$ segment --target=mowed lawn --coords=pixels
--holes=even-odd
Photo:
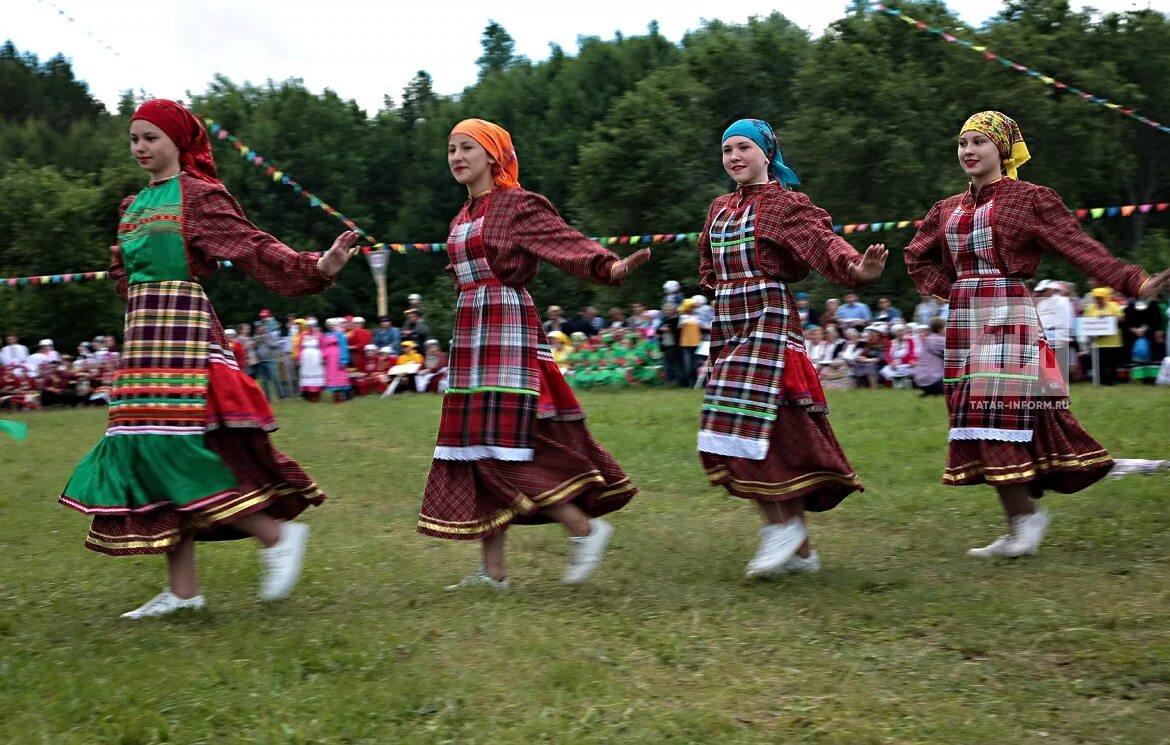
[[[0,441],[0,743],[943,743],[1170,743],[1170,476],[1160,475],[1107,480],[1078,495],[1046,497],[1054,522],[1039,555],[1015,561],[975,560],[964,553],[1003,532],[991,489],[941,487],[946,425],[943,402],[902,390],[833,393],[831,421],[868,490],[809,522],[824,565],[821,574],[764,583],[745,580],[742,569],[756,548],[758,521],[752,507],[706,485],[694,449],[700,394],[676,389],[583,394],[593,434],[614,452],[642,492],[611,520],[618,529],[608,558],[591,583],[574,589],[560,585],[566,541],[558,526],[521,527],[509,533],[511,592],[442,590],[478,565],[477,544],[423,538],[414,527],[437,425],[439,397],[364,399],[342,405],[282,403],[276,442],[314,474],[331,499],[305,516],[313,531],[303,581],[288,602],[264,607],[255,600],[259,568],[253,543],[205,544],[199,556],[207,611],[132,623],[117,617],[158,592],[165,582],[161,557],[110,558],[82,548],[87,519],[54,503],[73,466],[104,431],[104,410],[52,411],[21,417],[31,425],[27,442]],[[1074,387],[1073,411],[1117,457],[1170,458],[1170,391],[1138,386],[1102,390]]]

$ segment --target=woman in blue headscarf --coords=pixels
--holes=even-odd
[[[788,190],[800,181],[785,163],[774,131],[766,121],[744,118],[729,126],[722,136],[723,167],[738,187],[712,203],[700,240],[700,286],[715,296],[709,360],[710,366],[697,445],[711,485],[723,486],[733,495],[758,502],[765,523],[758,552],[747,567],[747,576],[765,578],[781,574],[817,571],[820,558],[810,547],[803,512],[829,510],[862,485],[843,454],[826,418],[827,406],[818,376],[805,351],[799,310],[787,284],[807,278],[810,268],[841,285],[855,287],[871,283],[879,277],[887,258],[884,244],[870,245],[863,256],[833,232],[831,217],[802,194]]]

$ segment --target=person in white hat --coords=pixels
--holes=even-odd
[[[54,346],[54,342],[50,339],[46,338],[39,341],[37,347],[37,351],[29,356],[25,363],[30,378],[39,378],[42,370],[45,365],[58,363],[60,357]]]
[[[685,298],[681,291],[681,286],[679,282],[675,280],[668,280],[663,285],[663,291],[664,293],[663,304],[672,303],[677,306],[681,304]]]
[[[351,321],[349,330],[345,334],[349,351],[350,367],[360,372],[365,371],[367,362],[373,359],[367,356],[367,347],[372,345],[373,339],[373,334],[367,327],[364,317],[354,316]]]

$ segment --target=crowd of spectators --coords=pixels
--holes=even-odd
[[[254,322],[239,324],[225,332],[238,365],[254,378],[270,400],[299,397],[314,403],[326,392],[336,404],[360,395],[442,392],[446,387],[447,356],[424,320],[420,295],[410,295],[399,326],[383,316],[371,330],[361,316],[325,319],[289,315],[282,323],[262,309]],[[663,298],[657,309],[636,302],[630,308],[612,307],[604,315],[589,304],[568,316],[560,305],[548,306],[544,324],[554,359],[572,386],[580,389],[664,385],[700,387],[715,310],[704,295],[685,297],[677,281],[663,285]],[[856,292],[848,291],[816,308],[804,291],[795,295],[809,357],[825,389],[894,387],[919,389],[923,395],[942,394],[944,330],[949,310],[945,301],[923,295],[907,316],[887,296],[876,297],[872,309]],[[1095,285],[1081,297],[1074,283],[1045,279],[1034,285],[1036,310],[1063,372],[1071,382],[1086,380],[1096,359],[1098,382],[1106,386],[1129,380],[1170,384],[1170,358],[1166,358],[1167,314],[1164,305],[1119,296],[1112,289]],[[0,351],[0,408],[31,409],[52,405],[69,406],[107,404],[118,360],[118,341],[110,334],[81,344],[74,355],[59,354],[51,339],[41,339],[32,352],[11,333]],[[1078,318],[1115,318],[1115,333],[1084,336]]]

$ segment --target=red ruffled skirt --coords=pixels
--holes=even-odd
[[[803,500],[805,509],[812,511],[828,511],[853,492],[865,490],[845,456],[827,419],[827,405],[817,372],[804,352],[788,348],[781,383],[782,404],[777,411],[777,418],[772,428],[766,457],[758,460],[699,452],[700,458],[711,484],[725,487],[733,496],[760,501]]]
[[[532,461],[505,461],[488,459],[469,461],[434,460],[430,469],[417,528],[424,535],[457,540],[479,540],[504,531],[512,524],[536,524],[552,522],[541,510],[571,501],[592,518],[623,508],[638,491],[610,454],[589,435],[580,406],[556,364],[542,360],[539,364],[542,384],[537,421],[530,438],[534,452]]]

